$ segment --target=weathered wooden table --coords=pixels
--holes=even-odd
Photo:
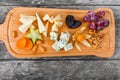
[[[119,0],[0,0],[0,23],[3,23],[6,15],[10,9],[21,6],[30,7],[42,7],[57,8],[84,9],[95,9],[101,7],[107,7],[111,8],[114,12],[115,13],[116,31],[116,41],[115,52],[113,56],[113,57],[106,59],[99,58],[94,56],[74,57],[66,57],[50,58],[30,59],[19,59],[15,58],[10,55],[9,54],[3,42],[0,42],[0,80],[120,80],[120,4]]]

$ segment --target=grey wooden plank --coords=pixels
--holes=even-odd
[[[3,80],[120,80],[120,65],[119,60],[111,60],[113,61],[107,60],[101,60],[95,61],[91,60],[89,61],[6,61],[0,62],[0,79]]]
[[[120,11],[120,6],[52,6],[48,5],[50,6],[38,6],[40,7],[44,7],[48,8],[46,7],[55,8],[61,8],[76,9],[90,9],[88,10],[95,9],[101,7],[108,7],[112,9],[113,9],[113,10],[115,14],[116,29],[116,46],[115,49],[116,47],[115,51],[115,55],[112,57],[108,59],[120,59],[120,53],[119,55],[120,49],[120,20],[119,22],[120,18],[120,13],[119,9]],[[12,8],[19,7],[17,6],[0,6],[0,23],[3,23],[4,20],[6,15],[10,9],[11,10]],[[16,59],[14,57],[10,56],[5,47],[3,43],[4,42],[0,42],[0,56],[1,54],[0,59]],[[87,56],[89,57],[66,57],[52,58],[41,58],[44,59],[99,59],[99,58],[91,56]]]
[[[82,6],[87,5],[103,5],[101,6],[106,5],[104,6],[108,5],[112,6],[110,5],[120,5],[119,0],[113,0],[115,1],[111,0],[0,0],[0,5],[4,5],[2,6],[6,5],[15,6],[29,6],[27,5],[32,6],[47,5],[60,5],[58,6],[65,5],[84,5]]]
[[[119,22],[120,18],[120,6],[52,6],[49,5],[45,6],[39,6],[37,7],[51,8],[56,8],[69,9],[77,9],[88,10],[92,10],[102,7],[107,7],[112,9],[115,15],[115,19],[116,23],[115,21],[116,25],[116,26],[120,26],[120,20]],[[0,23],[3,23],[4,20],[6,15],[7,15],[8,11],[16,7],[20,7],[18,6],[0,6]],[[29,7],[31,6],[26,6]]]

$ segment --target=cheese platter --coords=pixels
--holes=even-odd
[[[93,55],[99,57],[105,58],[110,57],[113,55],[115,46],[115,24],[114,15],[113,11],[109,8],[99,8],[94,10],[64,9],[43,8],[23,7],[18,7],[9,11],[3,24],[0,24],[0,31],[1,35],[0,36],[0,40],[4,42],[6,46],[9,53],[15,57],[20,58],[34,58],[49,57],[70,56],[86,56]]]

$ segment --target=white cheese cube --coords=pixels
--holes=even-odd
[[[47,14],[43,17],[43,21],[45,21],[49,19],[50,18],[48,14]]]
[[[58,16],[55,16],[54,20],[56,21],[57,20],[62,20],[62,17],[60,15],[56,15]]]
[[[52,27],[52,33],[53,31],[58,32],[58,26],[55,24],[53,24]]]
[[[69,41],[63,40],[65,39],[61,39],[58,41],[58,45],[60,48],[64,48],[68,42]]]
[[[52,48],[56,50],[56,51],[60,51],[61,48],[58,46],[58,41],[54,41],[56,42],[52,45]]]
[[[53,21],[54,17],[52,16],[47,20],[51,23],[53,23]]]
[[[59,27],[61,27],[63,24],[63,22],[59,21],[54,21],[55,24]]]
[[[64,48],[65,52],[66,51],[73,49],[73,47],[72,43],[68,43]]]
[[[57,40],[58,34],[59,33],[54,32],[50,32],[50,40]]]

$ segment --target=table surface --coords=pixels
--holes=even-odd
[[[3,42],[0,42],[0,80],[120,80],[120,4],[119,0],[20,0],[0,0],[0,23],[2,24],[9,10],[13,9],[13,8],[22,6],[27,7],[42,7],[47,8],[45,7],[52,8],[72,9],[78,9],[91,10],[102,7],[106,7],[110,8],[114,11],[115,17],[115,24],[116,32],[115,30],[116,36],[115,51],[114,55],[110,58],[105,59],[92,56],[72,57],[59,57],[55,58],[55,57],[50,58],[30,59],[18,59],[14,57],[11,56],[8,52]]]

